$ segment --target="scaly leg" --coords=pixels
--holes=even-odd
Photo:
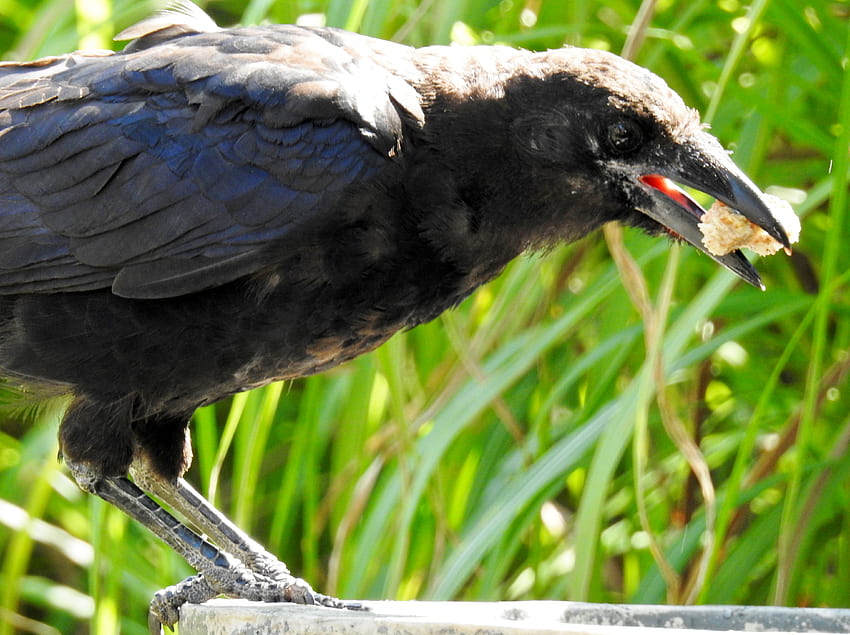
[[[275,579],[285,580],[290,573],[285,564],[279,560],[241,530],[182,478],[178,478],[172,481],[166,480],[156,474],[144,461],[135,460],[130,468],[130,473],[135,483],[145,491],[157,497],[180,514],[223,549],[237,558],[254,572]]]

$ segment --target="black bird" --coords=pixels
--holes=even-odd
[[[697,188],[732,207],[788,248],[788,238],[761,195],[677,95],[652,73],[607,52],[570,48],[537,53],[496,46],[411,48],[330,28],[268,26],[222,29],[189,4],[138,23],[120,35],[133,41],[121,53],[81,52],[29,62],[0,64],[0,369],[10,382],[74,395],[58,431],[63,459],[81,487],[118,506],[178,551],[200,574],[157,594],[152,603],[152,629],[175,623],[180,605],[219,595],[342,606],[341,602],[317,593],[215,510],[181,478],[192,459],[187,425],[195,408],[269,382],[317,373],[377,347],[399,329],[414,327],[453,307],[523,251],[578,239],[611,220],[685,240],[705,252],[697,225],[700,208],[674,182]],[[761,286],[757,273],[739,252],[713,258],[751,284]],[[207,535],[209,543],[175,519],[143,492],[156,495]]]

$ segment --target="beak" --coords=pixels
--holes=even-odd
[[[760,191],[732,161],[717,140],[707,133],[702,133],[677,147],[677,153],[672,161],[668,158],[657,163],[663,166],[638,176],[638,180],[650,196],[650,202],[642,212],[663,226],[674,235],[680,237],[753,286],[764,290],[759,274],[739,250],[722,256],[717,256],[707,252],[698,223],[705,210],[676,184],[685,185],[717,199],[766,231],[790,252],[790,242],[781,224],[774,216]]]

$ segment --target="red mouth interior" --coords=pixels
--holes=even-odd
[[[692,213],[699,220],[706,211],[683,190],[671,180],[661,175],[653,174],[640,176],[640,180],[645,184],[659,191],[676,202],[685,209]]]

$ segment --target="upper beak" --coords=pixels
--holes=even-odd
[[[764,289],[759,274],[739,250],[723,256],[717,256],[707,252],[698,223],[705,210],[682,189],[676,183],[698,190],[720,201],[760,227],[790,251],[790,242],[782,226],[772,213],[761,192],[733,162],[717,140],[707,133],[702,133],[678,147],[677,156],[671,161],[667,160],[637,178],[650,195],[650,204],[640,211],[659,223],[755,287]]]

